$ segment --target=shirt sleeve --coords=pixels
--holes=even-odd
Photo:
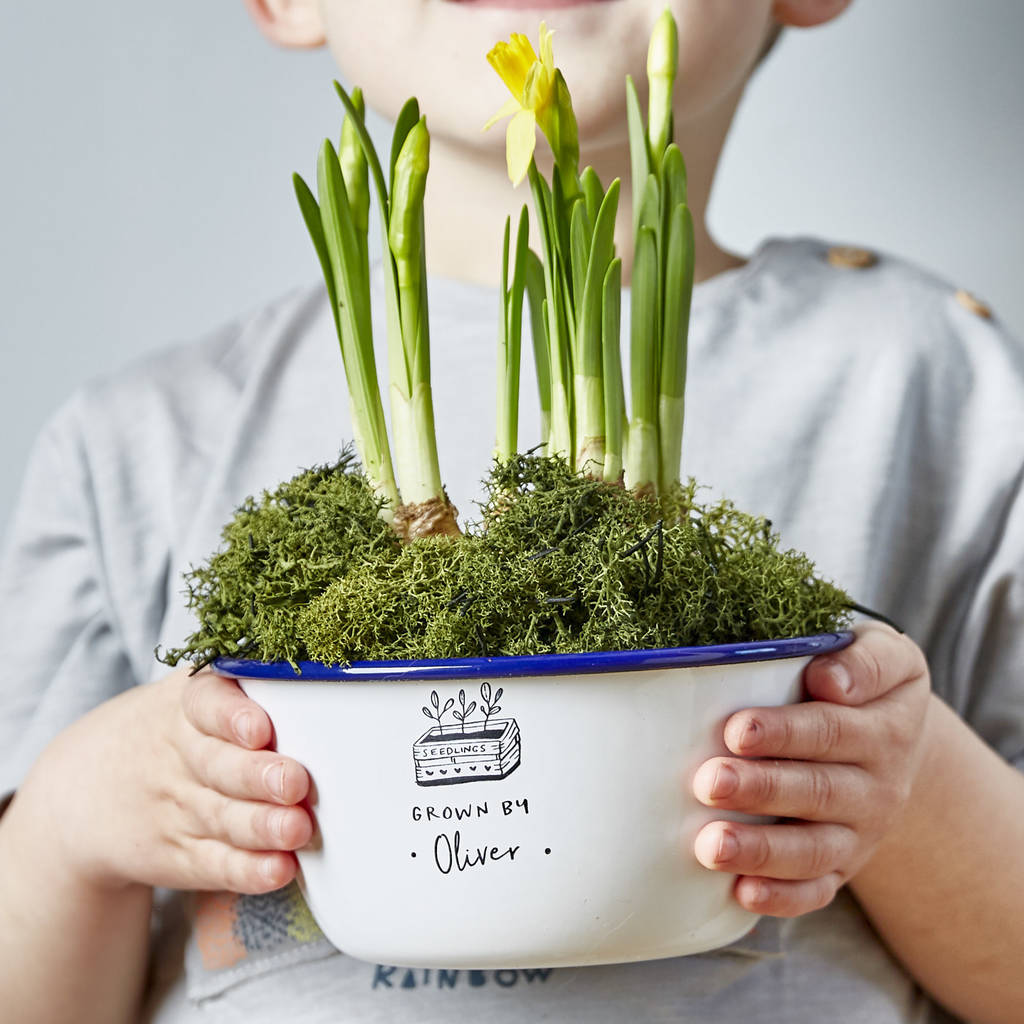
[[[95,503],[74,400],[52,418],[35,442],[0,560],[0,644],[5,668],[0,677],[0,799],[14,791],[41,752],[54,736],[92,708],[136,683],[112,613],[97,538]]]
[[[1024,468],[1023,464],[1018,471],[1013,489],[1001,515],[989,554],[979,569],[977,581],[960,627],[950,674],[951,690],[950,701],[966,721],[1004,758],[1024,771]]]

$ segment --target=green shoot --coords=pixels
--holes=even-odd
[[[390,520],[400,502],[394,475],[379,388],[373,343],[368,262],[366,165],[354,147],[354,123],[363,121],[362,97],[357,92],[351,115],[344,121],[340,155],[327,140],[321,150],[317,177],[321,203],[317,202],[305,181],[296,174],[293,180],[299,205],[323,271],[349,388],[352,422],[356,446],[370,482],[383,501],[381,513]]]
[[[687,178],[682,154],[673,141],[672,99],[677,68],[677,27],[668,8],[659,17],[650,41],[648,65],[650,99],[646,132],[635,87],[627,78],[627,108],[633,181],[635,247],[631,341],[632,416],[629,433],[626,478],[631,487],[643,493],[665,493],[679,485],[684,417],[688,330],[694,274],[694,235],[692,218],[687,203]]]
[[[654,228],[641,225],[636,240],[634,259],[631,316],[631,386],[632,402],[626,472],[626,479],[634,489],[643,493],[654,493],[659,479],[658,399],[660,297],[657,237]]]
[[[592,475],[603,475],[605,468],[606,431],[604,402],[605,386],[605,346],[613,348],[617,359],[619,342],[618,336],[606,336],[603,314],[605,278],[614,255],[614,232],[619,196],[620,181],[615,178],[602,198],[591,236],[582,285],[575,293],[577,323],[575,360],[576,436],[576,469]],[[577,203],[576,211],[584,212],[584,203]]]
[[[647,70],[649,86],[648,133],[649,150],[655,172],[660,170],[665,150],[672,141],[673,131],[673,92],[678,63],[678,37],[676,24],[670,10],[666,7],[659,18],[652,33],[648,53]]]
[[[385,500],[382,511],[404,537],[458,532],[454,512],[445,495],[440,476],[430,377],[430,359],[423,205],[429,162],[429,134],[415,98],[405,104],[396,123],[387,178],[364,122],[364,102],[357,88],[351,97],[337,81],[334,85],[346,112],[339,151],[329,142],[324,143],[318,164],[319,203],[301,177],[295,176],[296,195],[325,277],[349,387],[356,446],[372,484]],[[370,181],[376,191],[385,250],[383,255],[392,417],[401,494],[395,480],[374,361],[367,244]]]
[[[394,165],[394,180],[388,229],[388,243],[397,286],[399,320],[397,325],[389,324],[389,348],[391,371],[391,404],[403,497],[407,503],[417,504],[437,499],[444,500],[437,453],[430,375],[429,333],[425,260],[423,203],[429,162],[429,134],[423,117],[407,133]]]
[[[546,444],[551,428],[551,378],[549,345],[547,332],[544,268],[539,257],[532,249],[528,249],[526,257],[526,290],[529,302],[532,343],[540,409],[541,436]]]
[[[501,319],[499,331],[496,458],[507,461],[517,452],[523,301],[527,283],[527,270],[529,222],[527,209],[524,205],[520,215],[515,246],[514,263],[510,265],[510,247],[511,217],[506,220],[503,253],[503,273],[501,293]]]
[[[610,263],[604,278],[602,293],[602,345],[605,423],[605,448],[603,478],[606,482],[617,483],[623,476],[623,458],[626,429],[626,413],[620,349],[620,335],[622,266],[621,259],[615,258]]]

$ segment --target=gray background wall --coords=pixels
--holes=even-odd
[[[0,530],[8,518],[31,439],[49,412],[81,382],[155,347],[195,337],[209,327],[317,275],[290,191],[290,172],[309,168],[318,140],[337,123],[338,107],[328,85],[335,72],[327,54],[276,52],[251,27],[239,0],[185,0],[163,5],[124,0],[79,4],[4,4],[0,16],[0,352]],[[789,33],[750,91],[727,151],[710,218],[723,243],[748,252],[763,235],[809,233],[882,247],[920,261],[989,300],[1012,331],[1024,335],[1024,290],[1020,287],[1024,165],[1024,5],[1017,0],[857,0],[847,15],[825,29]]]

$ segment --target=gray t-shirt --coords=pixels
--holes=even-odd
[[[862,270],[830,266],[820,242],[797,240],[766,242],[747,265],[697,287],[694,299],[683,470],[745,509],[770,517],[788,546],[805,550],[858,600],[891,616],[926,650],[935,688],[1003,757],[1024,768],[1024,347],[955,300],[953,288],[892,258]],[[84,388],[54,416],[35,446],[0,567],[0,646],[7,662],[0,683],[0,794],[13,789],[50,738],[94,705],[166,671],[152,658],[155,644],[177,645],[193,627],[182,600],[182,572],[217,547],[221,527],[242,500],[309,465],[332,460],[349,436],[346,393],[331,318],[321,287],[287,297],[191,346],[177,347]],[[386,1022],[576,1020],[816,1022],[827,1018],[874,1024],[942,1019],[877,938],[852,897],[844,891],[827,909],[793,920],[764,919],[748,936],[724,950],[679,959],[593,968],[522,971],[438,971],[362,963],[331,948],[291,887],[266,897],[202,896],[193,907],[185,970],[156,1010],[158,1024],[204,1021]],[[452,497],[470,518],[493,443],[497,292],[434,279],[431,294],[434,382],[442,472]],[[525,367],[520,447],[538,442],[532,371]]]

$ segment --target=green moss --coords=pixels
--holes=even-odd
[[[221,656],[297,661],[307,656],[297,637],[296,619],[307,604],[355,565],[366,561],[382,567],[398,555],[401,545],[391,529],[379,516],[380,502],[359,470],[351,453],[344,453],[336,464],[309,469],[256,500],[249,497],[222,531],[222,547],[206,564],[186,574],[187,606],[196,613],[200,626],[181,647],[157,654],[169,666],[187,658],[199,666]]]
[[[637,497],[621,488],[575,475],[560,459],[519,456],[492,469],[481,520],[463,538],[422,540],[400,547],[376,516],[376,505],[364,480],[349,466],[303,474],[257,504],[247,503],[224,532],[227,548],[190,576],[190,603],[206,625],[175,655],[202,659],[220,653],[326,662],[577,652],[761,640],[831,631],[847,624],[850,598],[835,586],[815,577],[812,561],[798,552],[781,550],[767,520],[741,512],[727,502],[700,505],[693,482],[658,502]]]

